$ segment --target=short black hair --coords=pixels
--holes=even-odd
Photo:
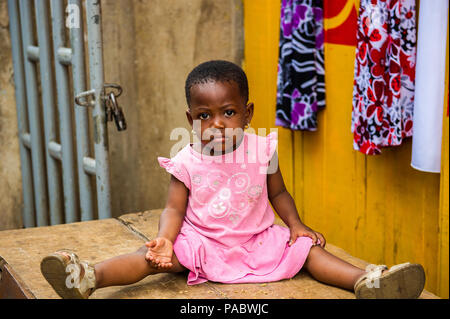
[[[200,64],[191,71],[187,77],[185,84],[185,93],[188,106],[190,106],[190,91],[193,86],[199,84],[203,84],[212,81],[219,82],[232,81],[236,82],[239,88],[241,96],[245,99],[245,105],[248,101],[249,93],[247,76],[241,67],[231,62],[222,60],[212,60]]]

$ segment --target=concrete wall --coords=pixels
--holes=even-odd
[[[7,11],[7,1],[0,1],[0,230],[5,229],[14,229],[22,226],[22,219],[21,215],[22,205],[22,187],[20,165],[19,146],[17,134],[18,130],[17,125],[13,72],[9,31],[9,21]]]
[[[171,130],[176,127],[189,127],[185,114],[187,108],[184,95],[184,82],[189,71],[199,63],[212,59],[226,59],[241,64],[243,57],[242,0],[192,0],[188,1],[170,0],[148,1],[102,0],[104,43],[105,81],[121,84],[125,92],[118,100],[124,110],[128,126],[127,131],[117,132],[112,123],[109,130],[112,180],[112,197],[113,215],[163,207],[165,203],[169,176],[158,164],[157,156],[169,156],[170,148],[177,142],[169,139]]]
[[[127,131],[117,132],[114,123],[109,123],[109,145],[110,149],[113,216],[139,211],[164,207],[169,176],[158,164],[157,156],[169,156],[170,149],[176,142],[169,139],[171,130],[176,127],[189,128],[185,113],[184,81],[190,70],[201,62],[212,59],[226,59],[241,64],[243,59],[243,9],[242,0],[133,0],[102,0],[102,18],[104,50],[105,82],[121,84],[124,91],[118,102],[124,111],[128,126]],[[0,1],[0,143],[0,208],[0,229],[22,227],[20,214],[22,202],[20,167],[17,133],[17,127],[6,1]]]

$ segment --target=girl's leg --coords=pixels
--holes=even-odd
[[[366,273],[366,271],[351,264],[335,256],[328,252],[320,246],[313,246],[310,251],[305,263],[304,267],[315,279],[324,283],[353,291],[355,283],[360,277]]]
[[[172,267],[168,269],[158,269],[151,267],[149,262],[146,261],[145,256],[148,249],[146,246],[143,246],[135,252],[111,258],[101,262],[95,265],[96,288],[101,288],[111,286],[132,284],[144,278],[149,275],[165,272],[180,272],[186,270],[179,262],[175,254],[173,254],[172,261]]]

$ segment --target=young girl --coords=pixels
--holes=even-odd
[[[188,107],[186,116],[200,142],[187,145],[172,158],[158,158],[159,164],[171,174],[166,207],[161,215],[158,235],[135,252],[109,259],[94,265],[87,262],[80,262],[73,252],[66,250],[58,251],[44,258],[41,263],[41,270],[44,276],[62,298],[87,298],[96,289],[109,286],[133,284],[149,275],[164,272],[178,272],[189,270],[187,281],[188,285],[199,284],[209,280],[224,283],[251,283],[275,281],[292,278],[304,267],[316,280],[350,290],[354,290],[357,298],[418,298],[423,289],[425,278],[422,266],[408,263],[395,266],[388,270],[385,266],[377,266],[367,272],[344,261],[327,252],[324,248],[326,243],[324,236],[303,224],[299,217],[294,201],[285,188],[276,153],[277,136],[274,132],[264,137],[244,132],[253,117],[254,103],[248,103],[248,87],[246,75],[238,65],[224,61],[208,61],[194,68],[187,77],[185,90]],[[79,286],[68,281],[68,267],[79,269]],[[270,203],[287,226],[274,225],[274,214]]]

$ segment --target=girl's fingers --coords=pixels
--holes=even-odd
[[[172,267],[172,263],[170,262],[165,262],[161,261],[165,258],[161,259],[160,257],[155,256],[150,253],[146,254],[146,260],[150,263],[151,267],[153,267],[159,269],[166,269]]]
[[[147,253],[147,255],[145,255],[145,258],[150,261],[154,260],[153,259],[153,255],[151,253]]]
[[[145,244],[148,248],[152,248],[155,247],[156,243],[156,242],[155,240],[151,240],[151,241],[145,243]]]
[[[322,248],[323,246],[323,238],[320,233],[316,232],[315,233],[317,237],[317,244],[321,246]]]
[[[290,240],[288,245],[291,246],[294,242],[295,244],[296,239],[300,236],[301,237],[308,237],[312,239],[313,244],[317,244],[318,238],[318,236],[313,232],[306,232],[304,233],[292,235],[291,236]]]
[[[317,243],[317,237],[315,233],[313,232],[308,232],[303,235],[312,239],[313,246],[314,245]]]
[[[159,269],[167,269],[171,267],[172,267],[172,263],[165,263],[161,262],[159,263],[152,263],[152,266]]]
[[[149,248],[158,248],[164,245],[164,241],[160,238],[156,238],[144,244]]]
[[[326,242],[324,236],[322,234],[318,233],[317,235],[319,236],[320,241],[320,245],[322,248],[325,247]]]
[[[308,232],[303,235],[310,238],[311,238],[314,245],[316,243],[317,237],[315,237],[315,234],[310,232]]]
[[[298,236],[298,235],[291,235],[288,245],[288,246],[292,246],[293,242],[294,244],[296,240]]]
[[[318,238],[316,234],[314,232],[313,234],[313,240],[314,244],[317,244],[318,242]]]

